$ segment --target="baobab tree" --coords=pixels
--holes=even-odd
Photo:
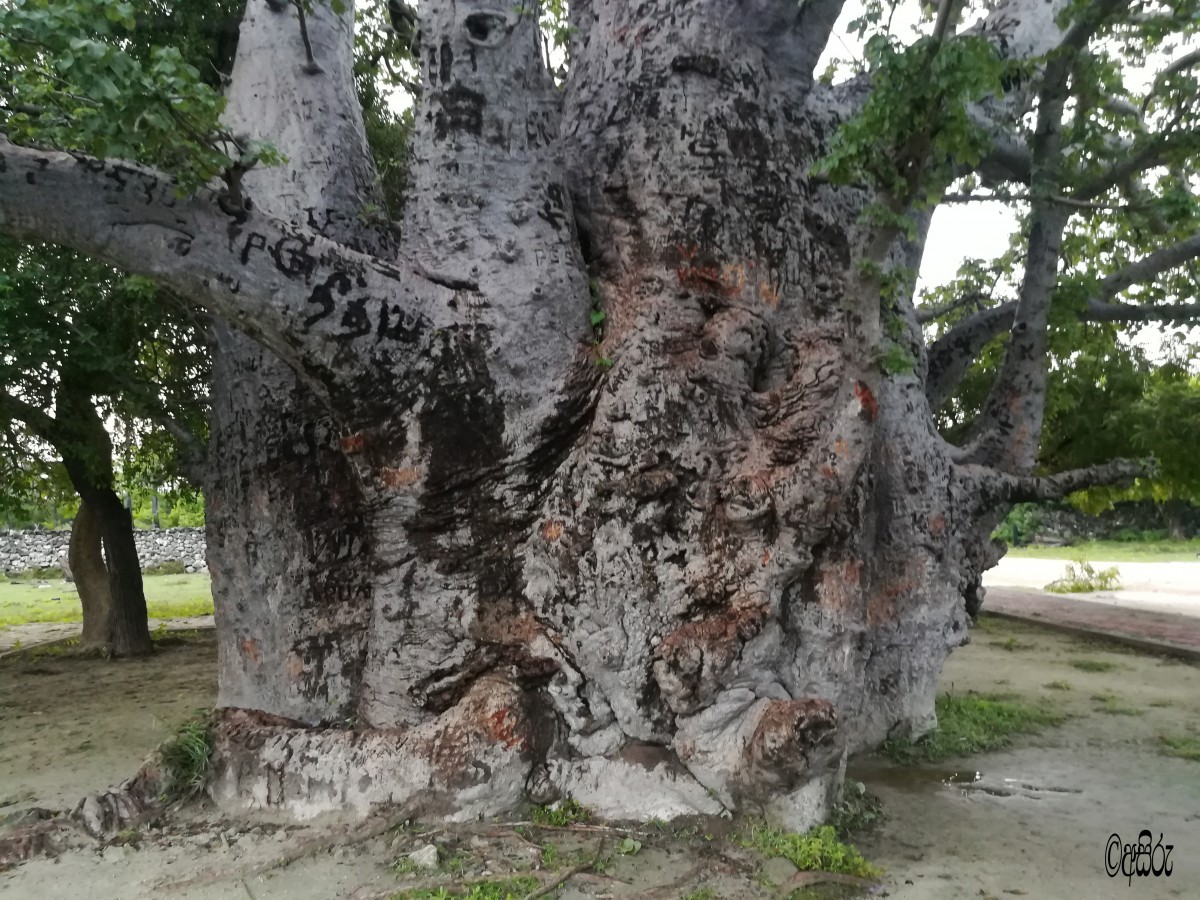
[[[981,601],[980,573],[1000,555],[988,535],[1009,504],[1138,476],[1143,464],[1123,461],[1048,476],[1033,473],[1047,380],[1046,339],[1068,221],[1155,187],[1154,169],[1185,166],[1195,116],[1174,84],[1192,77],[1184,64],[1132,104],[1103,62],[1120,35],[1180,33],[1193,13],[1176,5],[999,0],[971,24],[947,1],[913,46],[874,36],[869,74],[830,86],[813,74],[843,4],[838,0],[572,2],[566,83],[557,88],[544,60],[536,10],[467,0],[422,3],[415,34],[419,89],[402,227],[378,221],[377,186],[354,91],[351,5],[249,0],[221,124],[205,135],[176,107],[163,128],[191,128],[200,162],[169,173],[93,154],[118,144],[104,118],[66,154],[35,144],[36,109],[0,139],[0,231],[60,243],[157,280],[218,316],[207,511],[221,660],[215,797],[231,808],[270,808],[301,817],[401,802],[460,818],[571,795],[608,815],[656,816],[750,808],[800,827],[824,815],[849,753],[931,728],[937,675]],[[968,175],[1025,192],[1028,248],[1018,300],[986,328],[1011,335],[989,396],[962,446],[939,436],[930,404],[974,355],[979,325],[965,322],[927,347],[911,290],[929,211],[951,180]],[[1120,269],[1096,296],[1110,314],[1152,318],[1127,292],[1196,256],[1198,240],[1172,232],[1170,247]],[[1123,113],[1089,101],[1100,84]]]

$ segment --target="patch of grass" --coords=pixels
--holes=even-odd
[[[1168,708],[1173,706],[1173,701],[1165,698],[1151,701],[1147,704],[1153,708]]]
[[[159,747],[159,754],[162,770],[162,796],[165,801],[174,802],[187,800],[196,795],[204,786],[209,775],[213,746],[213,737],[211,713],[205,712],[181,725],[174,736]]]
[[[62,567],[37,567],[18,572],[6,573],[9,580],[14,582],[23,581],[46,581],[63,580],[65,576]]]
[[[580,804],[571,797],[549,806],[539,806],[532,808],[531,819],[534,824],[542,826],[561,827],[567,826],[588,821],[591,816],[591,810]]]
[[[1200,737],[1188,736],[1159,735],[1159,739],[1161,752],[1165,755],[1173,756],[1192,761],[1200,762]]]
[[[1073,688],[1070,682],[1063,680],[1055,680],[1044,685],[1045,688],[1053,690],[1064,691],[1072,690]]]
[[[34,584],[0,582],[0,626],[36,623],[60,623],[81,621],[82,613],[76,586],[59,580],[41,588]],[[210,579],[207,573],[197,573],[190,575],[172,575],[144,577],[148,614],[150,618],[176,618],[206,615],[213,613]]]
[[[1074,563],[1068,563],[1063,576],[1045,586],[1045,590],[1059,594],[1117,590],[1122,586],[1118,568],[1112,567],[1098,570],[1085,560],[1080,559]]]
[[[1187,541],[1160,540],[1132,542],[1098,541],[1081,542],[1071,547],[1053,547],[1031,546],[1010,548],[1007,555],[1011,557],[1067,560],[1081,556],[1088,558],[1114,562],[1144,562],[1195,561],[1200,550],[1200,538]]]
[[[1109,661],[1090,659],[1086,659],[1070,660],[1069,665],[1081,671],[1095,673],[1108,672],[1118,668],[1117,664]]]
[[[855,834],[866,830],[877,824],[882,817],[883,804],[881,799],[868,791],[862,782],[848,780],[843,783],[840,800],[833,809],[828,824],[834,828],[839,838],[846,840]]]
[[[783,857],[802,871],[826,871],[866,878],[878,877],[882,871],[868,862],[854,846],[841,842],[833,825],[820,826],[802,834],[787,832],[764,825],[754,825],[743,845],[755,850],[766,858]]]
[[[183,562],[176,560],[167,560],[163,562],[144,567],[142,570],[144,576],[179,575],[186,574],[186,567]]]
[[[528,876],[518,876],[509,879],[477,882],[471,885],[458,888],[416,889],[398,892],[392,895],[392,900],[521,900],[539,888],[540,883],[536,878]]]
[[[1100,704],[1095,710],[1110,715],[1141,716],[1144,711],[1125,705],[1118,696],[1110,692],[1105,692],[1092,695],[1090,699]]]
[[[999,749],[1008,746],[1016,735],[1038,732],[1046,727],[1059,724],[1067,718],[1064,714],[1010,699],[1012,695],[967,694],[963,695],[941,695],[936,702],[938,728],[916,741],[890,740],[883,745],[882,751],[893,760],[905,764],[939,761],[948,758]]]
[[[686,895],[682,900],[717,900],[716,894],[709,888],[699,888]]]

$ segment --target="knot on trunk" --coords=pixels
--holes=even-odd
[[[676,715],[692,714],[712,700],[721,686],[723,678],[740,656],[742,645],[760,631],[767,612],[760,604],[735,608],[716,616],[685,624],[665,636],[656,649],[657,659],[652,668],[664,700]]]
[[[742,766],[739,778],[743,792],[769,795],[780,790],[789,791],[803,781],[810,770],[824,767],[827,762],[840,753],[838,737],[838,717],[835,707],[827,700],[811,697],[794,700],[770,701],[762,706],[758,721],[742,755]]]

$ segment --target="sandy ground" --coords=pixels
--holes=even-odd
[[[1200,617],[1200,562],[1118,562],[1088,560],[1097,570],[1115,566],[1120,571],[1122,590],[1068,595],[1087,600],[1166,613],[1175,613]],[[1058,560],[1005,557],[999,564],[984,575],[984,585],[1041,589],[1047,584],[1063,576],[1068,560]]]
[[[857,844],[888,873],[877,895],[916,900],[963,898],[1163,898],[1200,896],[1200,763],[1160,755],[1157,735],[1200,732],[1200,668],[1108,648],[1016,623],[987,620],[970,645],[956,653],[944,673],[943,690],[1006,692],[1053,704],[1073,716],[1065,725],[1019,741],[1013,749],[931,767],[897,768],[875,757],[857,761],[851,773],[884,799],[885,820]],[[56,860],[37,859],[0,875],[0,896],[36,900],[158,898],[263,900],[383,897],[413,884],[446,885],[538,865],[543,845],[554,844],[560,861],[576,851],[592,855],[602,842],[613,860],[602,874],[577,874],[559,893],[561,898],[683,898],[704,884],[719,898],[765,898],[779,895],[762,884],[762,863],[712,822],[640,831],[641,851],[625,857],[614,852],[621,834],[585,830],[548,832],[490,823],[452,831],[399,829],[345,846],[350,829],[282,828],[266,823],[226,822],[201,807],[138,834],[138,845],[69,851]],[[214,698],[214,645],[211,632],[164,648],[151,660],[115,663],[64,656],[14,656],[0,662],[0,815],[28,806],[59,806],[130,773],[168,730]],[[1133,841],[1141,828],[1151,828],[1175,846],[1171,878],[1111,879],[1102,867],[1109,834]],[[444,870],[424,878],[396,875],[387,865],[398,856],[432,841],[440,850]],[[1131,715],[1107,715],[1093,697],[1109,694]],[[1085,672],[1071,665],[1082,659],[1111,662],[1112,672]],[[1069,689],[1048,689],[1051,682],[1068,682]]]
[[[81,622],[69,623],[34,623],[10,626],[0,628],[0,658],[17,649],[34,647],[45,644],[79,637],[81,630]],[[187,618],[149,619],[147,624],[152,634],[161,627],[169,631],[188,631],[198,629],[209,629],[214,627],[214,619],[212,615]]]

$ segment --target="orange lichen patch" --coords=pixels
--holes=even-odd
[[[764,567],[770,564],[771,558],[771,554],[769,550],[764,550],[760,558],[760,564]]]
[[[420,471],[414,467],[395,468],[383,467],[380,472],[380,478],[387,487],[394,488],[401,488],[410,486],[420,481],[421,477]]]
[[[365,446],[365,436],[363,432],[357,432],[357,433],[340,438],[340,443],[341,449],[345,454],[350,455],[356,454],[362,452]]]
[[[554,542],[560,539],[564,532],[564,524],[561,520],[555,519],[551,519],[544,523],[540,529],[540,533],[543,538],[550,542]]]
[[[834,446],[834,452],[837,456],[845,458],[849,452],[849,444],[844,438],[839,437],[835,439]]]
[[[676,267],[676,274],[680,285],[690,290],[702,293],[719,294],[726,297],[731,297],[741,293],[746,283],[746,266],[742,264],[698,264],[694,261],[699,251],[695,247],[688,249],[677,245],[681,261]]]
[[[777,308],[779,304],[779,297],[777,288],[769,282],[760,282],[758,286],[758,291],[759,299],[772,308]]]
[[[241,641],[240,646],[240,651],[242,656],[255,663],[260,662],[260,654],[258,641],[253,638],[248,638]]]
[[[902,613],[900,599],[919,590],[924,583],[923,575],[924,567],[920,559],[909,559],[902,571],[885,580],[881,590],[874,592],[869,596],[867,606],[867,623],[869,627],[896,621]]]
[[[868,421],[874,422],[878,415],[879,409],[878,402],[868,386],[863,381],[856,381],[854,388],[855,396],[859,401],[863,410],[867,417]]]
[[[743,756],[751,772],[756,768],[777,771],[782,769],[800,772],[807,766],[805,758],[814,748],[833,745],[836,736],[838,721],[836,710],[830,702],[819,698],[811,697],[785,701],[771,701],[764,707],[754,731],[743,752]]]

